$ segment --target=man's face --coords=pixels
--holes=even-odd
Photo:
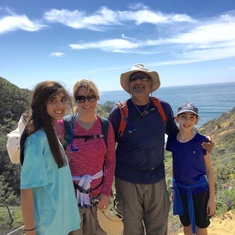
[[[130,75],[129,80],[129,84],[130,94],[135,97],[136,96],[149,96],[150,92],[151,94],[152,85],[152,81],[151,77],[147,74],[143,72],[139,71],[141,72],[135,72]]]

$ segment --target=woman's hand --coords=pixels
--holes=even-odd
[[[98,204],[97,205],[98,208],[104,210],[108,209],[109,203],[109,198],[108,196],[104,194],[100,194],[98,198],[99,200]]]

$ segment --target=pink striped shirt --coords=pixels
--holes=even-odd
[[[89,196],[93,197],[101,193],[110,196],[112,184],[113,181],[116,162],[115,151],[115,144],[113,127],[109,121],[109,126],[107,140],[107,148],[103,138],[93,138],[86,141],[84,138],[73,138],[73,147],[79,150],[75,152],[70,152],[70,144],[67,146],[66,153],[69,159],[69,163],[72,175],[75,176],[81,176],[85,174],[93,175],[103,170],[104,172],[104,176],[98,179],[94,179],[91,183],[91,189],[94,188],[101,183],[103,177],[103,182],[101,186],[90,193]],[[88,130],[87,130],[82,127],[75,121],[74,124],[74,134],[79,136],[84,135],[97,135],[102,134],[102,129],[100,119],[97,115],[97,119],[94,125]],[[64,125],[63,120],[57,121],[56,131],[60,139],[63,140],[64,136]]]

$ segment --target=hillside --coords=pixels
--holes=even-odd
[[[215,143],[215,147],[211,156],[215,177],[217,205],[217,214],[219,215],[235,208],[235,145],[235,107],[219,117],[206,123],[201,127],[199,128],[199,132],[210,137]],[[23,112],[29,107],[30,96],[31,92],[27,90],[19,88],[0,76],[0,87],[1,91],[0,108],[0,159],[1,163],[0,168],[0,206],[6,205],[15,206],[19,205],[19,178],[20,166],[11,164],[7,155],[6,144],[7,138],[6,134],[15,128],[21,114]],[[106,104],[98,106],[97,111],[99,115],[107,117],[110,110],[114,104],[113,102],[107,102]],[[170,153],[166,152],[166,160],[165,162],[168,187],[171,183],[171,160]],[[178,225],[174,225],[174,221],[179,219],[175,218],[171,220],[171,226],[177,226],[172,231],[177,231]],[[3,218],[8,218],[5,213]],[[0,223],[0,228],[4,226]],[[10,223],[4,221],[4,224]],[[1,212],[0,214],[0,220],[1,222]],[[18,225],[22,223],[21,220]],[[17,226],[15,223],[13,226]]]
[[[235,153],[235,144],[234,146],[235,140],[235,108],[233,108],[233,109],[227,112],[222,114],[220,117],[206,123],[198,130],[205,135],[209,135],[213,141],[215,141],[216,147],[215,145],[215,149],[213,152],[213,156],[222,156],[228,154],[232,154],[234,157]]]
[[[5,79],[1,77],[0,78],[0,88],[1,92],[0,107],[0,123],[1,127],[4,126],[11,128],[12,128],[12,125],[15,125],[15,122],[18,122],[20,116],[23,111],[26,110],[29,104],[30,91],[29,91],[25,89],[21,89],[9,82]]]
[[[215,143],[215,147],[211,156],[215,177],[216,194],[218,211],[222,213],[230,209],[235,209],[235,107],[233,109],[223,114],[218,118],[204,124],[199,130],[203,133],[210,136]]]
[[[223,114],[219,117],[206,123],[198,129],[199,132],[205,135],[210,137],[215,143],[215,147],[212,152],[211,157],[215,179],[216,201],[217,207],[216,214],[209,229],[209,234],[221,235],[222,234],[233,234],[234,230],[235,220],[234,222],[235,217],[234,212],[230,217],[231,211],[235,210],[235,107],[233,109]],[[172,211],[170,212],[169,227],[169,235],[183,235],[179,221],[178,216],[172,216]],[[171,159],[169,156],[169,152],[166,155],[166,169],[168,181],[168,186],[172,180],[169,177],[171,170]],[[228,226],[232,226],[231,233],[224,230],[226,226],[224,228],[225,222]]]

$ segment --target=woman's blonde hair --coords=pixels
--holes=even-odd
[[[99,94],[98,88],[97,87],[93,81],[85,79],[80,79],[82,80],[78,80],[75,84],[73,90],[73,95],[74,103],[76,103],[76,97],[80,89],[81,88],[85,88],[90,96],[93,95],[95,95],[97,98],[98,101],[100,99]],[[77,112],[77,107],[76,105],[73,109],[74,112]]]
[[[94,95],[98,98],[96,99],[99,100],[99,92],[97,87],[94,83],[93,81],[85,79],[80,79],[82,80],[78,80],[75,84],[73,90],[73,94],[74,100],[76,100],[76,96],[80,88],[85,88],[87,91],[89,95]]]

